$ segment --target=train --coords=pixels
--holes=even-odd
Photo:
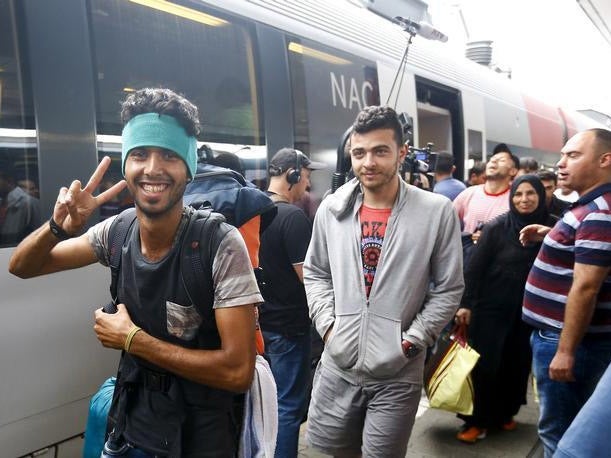
[[[234,152],[243,159],[248,180],[265,183],[268,159],[281,147],[291,146],[328,165],[328,170],[312,173],[312,194],[320,199],[330,187],[342,135],[364,106],[392,102],[396,109],[412,118],[414,146],[433,143],[438,151],[449,151],[456,157],[457,175],[463,178],[472,161],[484,160],[494,145],[503,141],[519,156],[532,156],[542,164],[553,165],[565,140],[579,130],[597,125],[591,118],[550,105],[518,90],[510,81],[473,62],[448,54],[443,44],[416,37],[410,47],[404,71],[398,72],[409,38],[404,29],[363,7],[357,0],[0,0],[0,183],[10,181],[26,190],[39,207],[41,223],[50,216],[59,188],[78,178],[85,183],[103,155],[114,159],[107,181],[120,180],[120,100],[139,87],[170,87],[195,103],[201,111],[203,130],[199,143],[208,145],[215,152]],[[77,456],[79,452],[66,445],[83,433],[90,399],[101,383],[116,371],[119,353],[101,347],[92,331],[94,310],[108,301],[109,271],[99,265],[24,281],[10,275],[4,267],[0,273],[2,300],[0,331],[0,455],[5,456]],[[0,265],[5,266],[18,240],[0,238]],[[396,94],[392,88],[397,80],[402,90]]]

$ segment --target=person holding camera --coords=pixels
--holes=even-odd
[[[395,111],[391,107],[371,106],[361,111],[354,122],[348,148],[355,177],[323,200],[315,217],[312,238],[304,264],[304,281],[312,322],[326,344],[315,375],[309,412],[306,439],[310,445],[324,453],[344,457],[361,456],[396,457],[405,455],[421,395],[426,348],[434,343],[440,332],[452,317],[463,293],[463,282],[459,222],[449,200],[441,196],[410,186],[399,177],[399,168],[408,151],[403,140],[403,130]]]

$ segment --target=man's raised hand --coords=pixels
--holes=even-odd
[[[546,226],[538,224],[533,224],[525,226],[520,232],[519,237],[520,242],[524,246],[533,243],[541,242],[547,234],[551,229],[551,227]]]
[[[100,206],[117,196],[126,186],[125,180],[121,180],[105,191],[96,196],[93,193],[102,180],[111,163],[111,159],[107,156],[103,158],[90,178],[86,186],[82,189],[80,180],[73,181],[69,188],[61,187],[54,209],[53,218],[58,225],[69,234],[76,234],[81,231],[90,215]]]

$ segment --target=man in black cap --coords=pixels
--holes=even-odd
[[[299,429],[307,407],[310,375],[310,322],[303,280],[302,268],[311,235],[311,222],[301,208],[294,205],[304,194],[309,187],[311,170],[326,168],[324,163],[313,162],[299,150],[283,148],[270,160],[268,193],[278,208],[277,216],[262,235],[259,256],[265,279],[265,286],[262,291],[264,302],[260,309],[260,323],[265,342],[266,354],[277,385],[279,418],[276,456],[286,458],[297,457]]]

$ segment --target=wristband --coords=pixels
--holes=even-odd
[[[61,241],[63,241],[74,237],[75,236],[69,234],[59,225],[54,221],[53,216],[49,219],[49,226],[51,231],[53,235]]]
[[[129,352],[132,342],[133,338],[137,332],[141,331],[140,327],[134,325],[129,332],[125,340],[124,345],[124,351]]]

